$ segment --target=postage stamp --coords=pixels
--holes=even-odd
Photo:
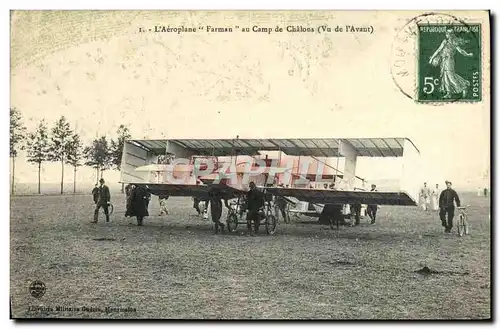
[[[417,80],[418,88],[417,97],[418,102],[481,101],[482,97],[481,74],[481,24],[423,24],[418,26],[418,59]]]

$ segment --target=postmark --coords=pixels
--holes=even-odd
[[[36,280],[32,282],[31,283],[29,287],[29,291],[32,296],[36,298],[40,298],[44,295],[46,291],[46,288],[45,283],[39,280]]]
[[[482,100],[482,66],[481,27],[480,23],[467,22],[452,15],[439,13],[428,13],[409,19],[397,33],[393,43],[391,58],[391,76],[396,86],[402,94],[418,103],[424,103],[437,105],[453,102],[478,102]]]

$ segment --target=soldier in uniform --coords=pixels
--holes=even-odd
[[[452,184],[450,181],[446,181],[446,189],[441,192],[439,199],[439,204],[440,210],[439,214],[443,227],[445,227],[445,233],[450,233],[453,226],[453,220],[455,207],[454,202],[457,204],[457,207],[460,207],[460,200],[458,195],[456,191],[451,188]],[[448,220],[446,223],[446,215]]]

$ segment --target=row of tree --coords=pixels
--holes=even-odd
[[[121,165],[124,142],[131,137],[128,127],[120,125],[117,131],[118,138],[108,140],[105,135],[97,138],[88,146],[84,146],[78,133],[73,130],[65,117],[61,116],[50,130],[45,120],[40,121],[34,132],[28,132],[23,123],[21,112],[15,108],[10,108],[10,156],[12,160],[12,194],[15,194],[15,160],[21,150],[26,151],[28,161],[38,166],[38,192],[40,195],[41,171],[43,162],[61,162],[61,189],[59,193],[63,194],[64,176],[64,168],[67,163],[74,168],[74,193],[76,193],[76,174],[79,167],[88,166],[96,169],[96,178],[103,177],[104,170],[113,169],[120,170]]]

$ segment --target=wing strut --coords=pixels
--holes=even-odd
[[[332,169],[341,174],[343,174],[345,173],[332,166],[322,161],[314,156],[311,156],[313,159],[324,164],[326,166]],[[355,175],[354,177],[355,177],[360,180],[364,182],[366,182],[366,180],[365,179]],[[337,157],[337,166],[338,168],[339,157]],[[334,176],[334,182],[335,184],[335,180],[336,176]]]

